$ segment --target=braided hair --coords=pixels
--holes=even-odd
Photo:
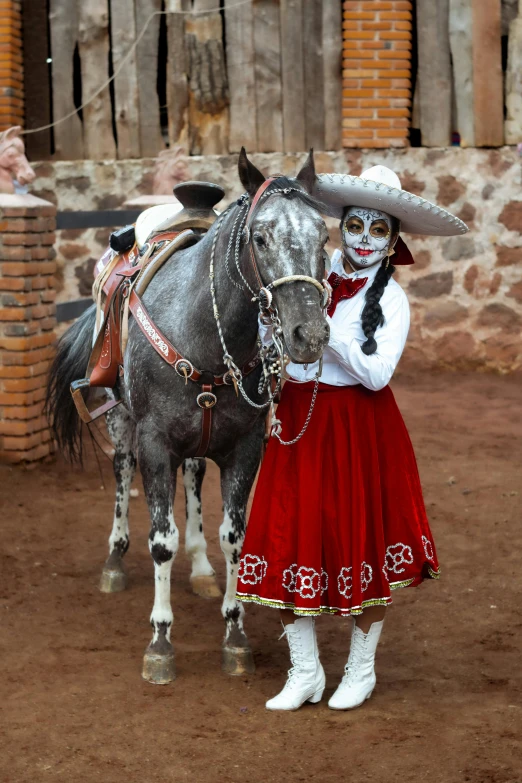
[[[377,342],[374,336],[377,329],[384,325],[385,320],[381,305],[380,300],[389,281],[396,270],[387,257],[382,262],[381,266],[376,275],[372,284],[366,293],[365,298],[366,302],[361,315],[361,324],[363,332],[366,338],[365,342],[361,345],[361,349],[365,355],[370,355],[376,352],[377,348]],[[391,230],[392,238],[397,237],[400,231],[400,221],[391,215]]]

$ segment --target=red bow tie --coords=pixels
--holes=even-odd
[[[332,288],[332,297],[327,312],[330,317],[332,317],[336,309],[338,303],[342,300],[354,297],[365,285],[368,279],[368,277],[351,279],[342,277],[331,271],[328,281]]]

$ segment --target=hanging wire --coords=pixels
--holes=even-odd
[[[35,128],[22,130],[20,135],[27,135],[50,129],[66,121],[81,111],[87,106],[114,81],[133,54],[148,28],[152,20],[157,16],[170,15],[191,16],[195,17],[220,12],[223,10],[219,5],[210,9],[195,11],[155,11],[148,18],[145,24],[138,35],[109,78],[87,99],[80,105],[63,117],[48,124]],[[238,0],[240,1],[226,7],[227,11],[252,3],[254,0]]]

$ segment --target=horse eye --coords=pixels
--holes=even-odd
[[[255,235],[254,233],[254,240],[257,246],[262,247],[266,244],[264,239],[260,234],[256,233]]]

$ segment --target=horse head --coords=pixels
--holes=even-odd
[[[329,337],[329,327],[325,318],[320,284],[325,277],[326,245],[328,234],[326,226],[319,213],[321,205],[312,198],[311,194],[316,175],[312,150],[296,178],[276,177],[267,186],[265,177],[248,159],[243,148],[239,160],[239,176],[250,198],[254,199],[262,187],[266,188],[255,207],[247,224],[250,249],[250,264],[256,272],[257,288],[268,287],[281,322],[286,350],[293,362],[312,363],[319,359]],[[294,276],[307,277],[309,281],[284,279]],[[270,286],[275,281],[282,281],[281,285]]]
[[[0,134],[0,191],[14,193],[14,187],[12,181],[14,178],[22,185],[28,184],[34,180],[36,176],[25,155],[25,151],[24,144],[20,136],[21,126],[14,126]]]

